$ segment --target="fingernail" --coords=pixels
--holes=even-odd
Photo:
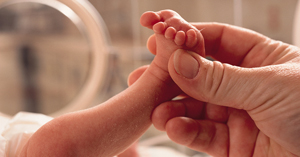
[[[175,51],[174,58],[174,66],[177,73],[182,76],[189,79],[192,79],[196,77],[199,71],[200,66],[198,62],[190,53],[190,52],[180,49],[179,49]]]

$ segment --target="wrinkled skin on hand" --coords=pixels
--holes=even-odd
[[[215,23],[194,23],[193,25],[200,30],[205,41],[205,54],[215,59],[216,61],[208,61],[195,53],[191,54],[200,64],[200,69],[198,75],[192,79],[188,79],[179,75],[174,66],[181,62],[174,59],[174,55],[172,55],[169,61],[169,72],[175,83],[179,86],[186,96],[181,100],[165,102],[155,109],[152,116],[152,121],[155,127],[160,130],[166,131],[171,139],[175,142],[186,146],[198,151],[202,151],[214,156],[300,156],[300,51],[297,47],[280,42],[272,40],[255,32],[233,26]],[[128,81],[132,84],[147,67],[143,67],[133,72]],[[149,50],[156,55],[156,42],[153,36],[149,38],[148,45]],[[184,55],[185,51],[181,49],[176,55]]]

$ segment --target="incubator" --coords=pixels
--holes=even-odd
[[[99,89],[103,89],[106,85],[109,68],[109,59],[110,43],[107,31],[101,17],[95,9],[88,1],[84,0],[73,1],[67,0],[1,0],[0,3],[0,50],[0,75],[2,82],[0,86],[0,101],[1,99],[0,111],[8,115],[13,115],[22,110],[47,114],[53,117],[72,111],[83,109],[88,107]],[[5,105],[9,103],[9,107]]]
[[[113,66],[113,62],[111,40],[106,25],[98,12],[88,0],[0,0],[0,112],[0,129],[7,122],[12,126],[21,127],[19,121],[27,124],[31,123],[31,127],[26,134],[8,129],[0,130],[9,139],[13,133],[20,133],[17,138],[26,138],[40,126],[52,119],[62,114],[83,109],[90,107],[95,98],[100,95],[99,91],[107,89]],[[139,144],[141,146],[140,151],[149,156],[175,156],[185,156],[186,148],[171,143],[166,134],[156,133],[151,132],[143,137]],[[133,54],[141,60],[141,53],[144,49],[140,47],[142,33],[137,23],[141,12],[137,9],[139,5],[137,0],[131,0],[134,7],[132,11],[133,24],[132,35],[135,39],[133,42]],[[247,23],[243,23],[243,0],[233,0],[233,16],[232,24],[240,26],[247,26]],[[293,42],[295,45],[300,46],[300,13],[300,3],[298,2],[294,19]],[[22,110],[46,114],[44,115],[23,113],[16,114]],[[195,157],[206,156],[203,154],[197,153]],[[4,139],[0,138],[0,147],[6,147],[1,145]],[[179,153],[170,148],[175,148],[181,153]],[[12,153],[18,151],[11,149]],[[14,144],[7,146],[12,148]],[[158,145],[164,147],[152,147]],[[194,7],[201,7],[194,4]]]
[[[20,153],[21,149],[33,133],[43,125],[55,117],[70,112],[89,108],[97,95],[99,98],[99,90],[105,90],[108,85],[108,80],[113,67],[111,62],[113,62],[111,48],[110,38],[102,18],[89,1],[85,0],[0,0],[0,78],[2,83],[0,85],[0,134],[0,156],[14,156]],[[179,153],[170,148],[161,147],[149,149],[149,145],[158,144],[156,139],[150,139],[140,143],[140,151],[147,156],[175,155],[179,157]],[[170,140],[164,135],[162,143]]]

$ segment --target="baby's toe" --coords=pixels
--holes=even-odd
[[[186,36],[186,41],[185,45],[189,48],[190,48],[194,47],[197,43],[198,38],[197,40],[197,34],[196,30],[192,29],[191,29],[187,31],[186,34],[187,38]]]
[[[157,13],[150,11],[143,13],[140,19],[140,22],[142,26],[152,29],[154,27],[152,26],[156,24],[156,23],[160,22],[161,18]]]
[[[178,31],[176,34],[174,41],[176,45],[181,46],[185,44],[186,38],[186,33],[183,31]]]
[[[154,23],[153,30],[154,32],[159,34],[163,34],[165,32],[166,28],[166,24],[163,22],[159,22],[155,24]]]
[[[165,32],[165,38],[170,39],[174,39],[177,32],[177,30],[173,27],[168,27]]]

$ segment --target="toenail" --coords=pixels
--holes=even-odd
[[[177,73],[182,76],[189,79],[192,79],[196,77],[199,71],[200,66],[198,62],[191,54],[192,53],[184,50],[182,50],[180,49],[175,51],[174,60],[174,67]]]

